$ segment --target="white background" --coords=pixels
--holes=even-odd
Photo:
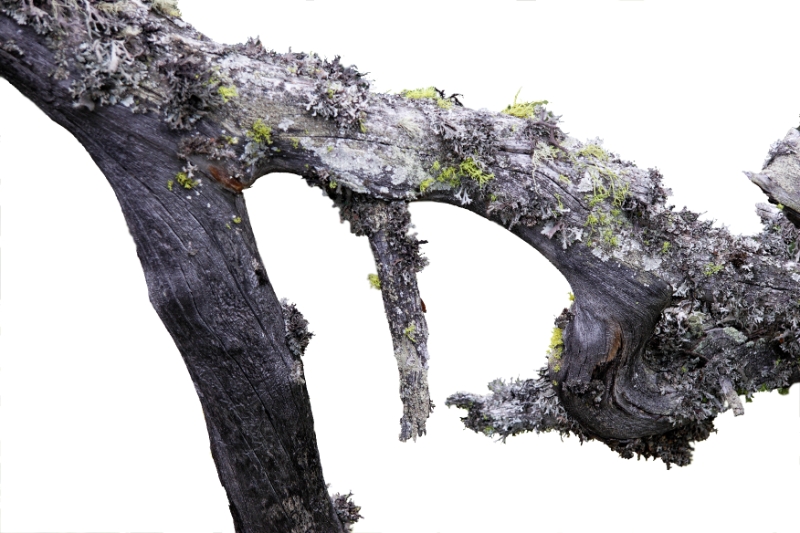
[[[351,236],[328,201],[293,175],[270,175],[245,192],[260,248],[277,294],[295,301],[316,333],[304,360],[326,479],[334,491],[353,491],[365,517],[354,530],[373,533],[604,532],[673,531],[796,532],[800,466],[800,418],[796,386],[788,397],[760,393],[737,420],[729,412],[718,419],[719,433],[697,446],[693,465],[667,471],[661,462],[624,461],[602,445],[547,435],[522,435],[501,444],[463,429],[458,411],[444,407],[445,397],[456,391],[486,392],[485,384],[497,377],[530,377],[542,366],[553,319],[567,302],[568,285],[537,253],[502,229],[453,207],[419,204],[411,208],[430,265],[419,277],[431,333],[430,385],[437,408],[429,422],[429,434],[416,442],[398,443],[401,407],[392,350],[379,293],[369,289],[366,276],[375,270],[366,240]],[[753,205],[765,198],[740,172],[759,169],[770,144],[798,124],[797,26],[800,9],[794,2],[561,1],[409,2],[183,0],[183,18],[217,41],[234,43],[259,34],[267,48],[316,52],[368,71],[377,91],[394,91],[431,85],[462,94],[467,107],[502,110],[522,86],[521,100],[549,99],[565,130],[579,139],[601,136],[607,148],[644,167],[659,166],[675,200],[744,233],[759,230]],[[110,187],[77,142],[0,79],[1,250],[0,351],[0,529],[5,532],[233,532],[226,499],[215,472],[198,400],[177,350],[150,305],[135,250]]]

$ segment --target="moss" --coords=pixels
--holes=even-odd
[[[240,216],[236,216],[232,218],[233,223],[238,224],[239,224],[243,221],[242,220]]]
[[[718,273],[724,269],[724,265],[712,263],[709,263],[705,265],[703,272],[706,276],[710,276],[714,275]]]
[[[429,178],[425,180],[423,180],[420,184],[420,188],[419,186],[420,193],[424,194],[425,192],[435,181],[433,178]]]
[[[598,159],[602,161],[607,161],[609,157],[608,153],[596,144],[588,144],[577,151],[577,155],[589,158],[592,157]]]
[[[371,287],[378,290],[381,290],[381,283],[378,274],[374,274],[370,273],[367,277]]]
[[[328,187],[335,190],[338,186],[338,183],[334,180],[330,180]]]
[[[226,223],[225,226],[226,228],[230,230],[231,229],[233,228],[231,227],[230,223]]]
[[[166,185],[169,191],[171,191],[173,190],[174,180],[168,180]]]
[[[495,202],[499,199],[498,198],[496,194],[491,194],[490,193],[489,198],[491,202]]]
[[[575,301],[575,297],[573,293],[569,291],[568,296],[570,302],[574,302]]]
[[[500,112],[502,113],[521,118],[535,118],[538,107],[548,104],[548,100],[543,100],[531,102],[516,102],[521,89],[515,94],[513,103]]]
[[[299,138],[295,137],[291,137],[292,147],[296,150],[299,146],[300,141]]]
[[[232,136],[222,135],[221,138],[222,139],[229,145],[234,145],[238,144],[238,137]]]
[[[179,185],[186,189],[191,189],[197,185],[198,181],[192,179],[184,172],[178,172],[175,177],[175,179]]]
[[[782,395],[788,395],[789,393],[790,392],[788,387],[782,387],[777,389],[779,394]]]
[[[250,130],[246,133],[247,137],[258,143],[265,144],[272,144],[272,131],[271,127],[265,124],[261,119],[257,119],[254,123]]]
[[[559,180],[566,184],[571,184],[571,180],[565,175],[561,174],[560,176],[559,174]]]
[[[662,254],[666,254],[669,252],[671,245],[672,244],[668,241],[664,241],[662,244],[661,251]]]
[[[451,109],[454,105],[451,100],[442,98],[433,86],[411,90],[404,90],[400,92],[401,96],[410,99],[429,99],[435,101],[438,106],[443,109]]]
[[[217,90],[218,94],[222,97],[223,103],[227,103],[234,98],[239,96],[237,90],[235,86],[231,85],[232,86],[220,86]]]
[[[405,328],[403,332],[405,336],[409,338],[409,339],[412,343],[416,343],[414,336],[416,329],[416,325],[412,322]]]

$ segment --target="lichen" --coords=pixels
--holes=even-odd
[[[490,174],[483,171],[474,158],[468,157],[457,165],[444,167],[437,161],[434,162],[431,169],[435,176],[436,181],[450,185],[452,187],[457,187],[461,185],[462,178],[469,178],[478,184],[481,189],[491,180],[494,179],[494,174]]]
[[[186,172],[181,171],[176,174],[175,179],[179,185],[186,189],[191,189],[195,187],[199,183],[197,180],[193,180]],[[167,186],[171,191],[170,185]]]
[[[180,17],[181,13],[178,8],[178,4],[177,0],[152,0],[151,6],[153,10],[168,16],[175,17]]]
[[[707,276],[712,276],[718,273],[724,269],[724,265],[711,262],[705,265],[703,270],[703,274]]]
[[[218,94],[222,97],[223,103],[228,103],[234,98],[238,97],[238,93],[236,87],[232,85],[228,86],[220,86],[217,90]]]
[[[609,155],[603,148],[596,144],[587,144],[577,151],[577,155],[589,158],[595,158],[602,161],[609,161]]]
[[[381,283],[378,275],[376,274],[370,273],[367,278],[369,282],[371,287],[378,290],[381,290]]]
[[[561,369],[560,361],[564,350],[563,331],[564,330],[557,326],[553,329],[547,352],[548,363],[553,372],[558,373]]]
[[[413,343],[416,343],[415,334],[416,329],[416,325],[412,322],[403,330],[403,334]]]
[[[261,119],[257,119],[253,124],[246,134],[247,137],[258,143],[265,144],[272,144],[272,128],[264,123]]]
[[[404,90],[400,92],[401,96],[410,99],[427,99],[432,100],[441,108],[447,110],[451,109],[454,105],[453,101],[442,97],[433,86],[411,90]]]
[[[429,187],[436,182],[433,178],[429,178],[424,180],[420,183],[419,189],[421,194],[424,194]]]
[[[520,118],[536,118],[540,111],[540,107],[550,103],[546,100],[544,100],[529,102],[516,102],[521,89],[515,94],[513,103],[500,112],[502,113]]]

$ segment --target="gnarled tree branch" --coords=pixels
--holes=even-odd
[[[0,74],[80,140],[114,187],[137,246],[153,304],[182,353],[203,405],[218,471],[229,496],[238,531],[342,531],[359,516],[348,497],[326,495],[300,359],[307,336],[303,319],[275,298],[249,226],[242,191],[270,172],[292,172],[328,193],[356,234],[368,236],[376,262],[399,371],[404,408],[400,435],[403,440],[423,434],[431,406],[427,382],[427,330],[415,275],[425,264],[410,228],[409,201],[434,201],[458,205],[504,227],[541,252],[566,276],[576,300],[557,320],[548,366],[536,380],[491,384],[492,396],[457,393],[447,403],[467,409],[466,426],[502,438],[527,430],[555,430],[601,440],[627,458],[635,454],[661,457],[668,465],[689,463],[692,441],[707,437],[717,414],[729,408],[742,412],[738,397],[798,382],[798,233],[793,224],[800,209],[796,191],[798,134],[794,130],[772,148],[763,172],[749,176],[784,210],[760,207],[766,230],[755,238],[736,236],[668,205],[659,172],[640,169],[604,149],[597,140],[582,143],[565,135],[543,103],[513,103],[503,114],[465,109],[429,89],[394,95],[372,93],[358,70],[308,54],[267,52],[257,40],[234,46],[217,45],[180,20],[168,1],[129,0],[94,4],[62,0],[0,0]]]

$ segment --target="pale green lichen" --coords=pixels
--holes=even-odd
[[[454,106],[453,102],[448,99],[442,98],[433,86],[411,90],[404,90],[400,92],[401,96],[410,99],[429,99],[435,101],[440,108],[449,110]]]
[[[381,290],[381,283],[378,275],[376,274],[371,274],[373,273],[369,274],[367,278],[369,282],[371,287],[378,290]]]
[[[261,119],[257,119],[254,123],[250,130],[246,133],[247,137],[258,143],[265,144],[272,144],[272,131],[271,127],[265,124]]]
[[[548,104],[548,100],[543,100],[531,102],[516,102],[521,89],[515,94],[513,103],[500,112],[506,114],[520,118],[535,118],[539,107]]]
[[[181,13],[178,8],[177,0],[153,0],[151,5],[153,9],[163,14],[173,17],[180,17]]]
[[[732,327],[723,327],[723,333],[734,341],[738,344],[744,344],[747,340],[747,336],[743,333],[737,329]]]

